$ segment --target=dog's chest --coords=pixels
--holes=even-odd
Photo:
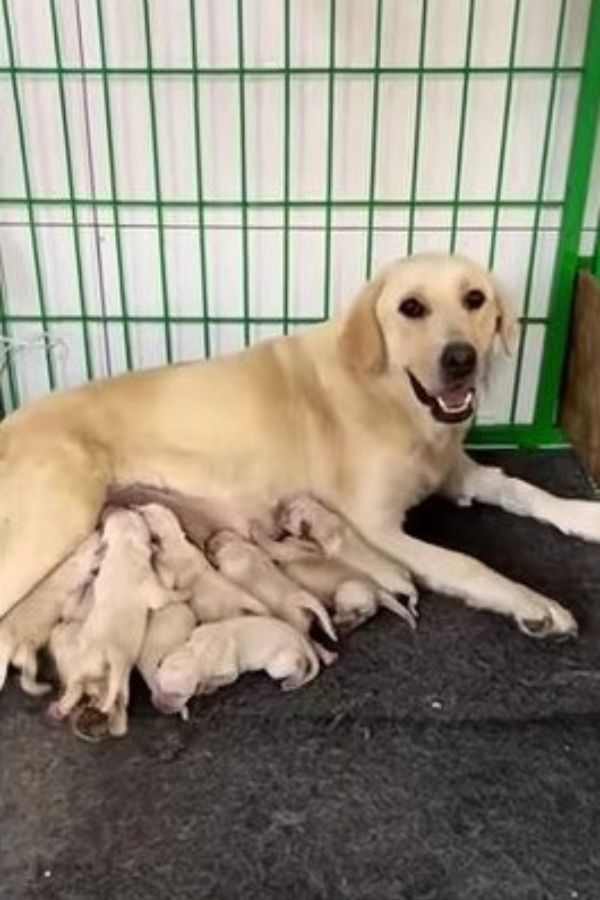
[[[440,490],[441,486],[445,483],[454,464],[456,449],[454,445],[448,442],[441,442],[434,444],[424,443],[411,449],[404,460],[404,464],[398,474],[398,490],[401,495],[403,508],[410,508]]]

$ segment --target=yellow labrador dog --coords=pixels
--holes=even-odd
[[[347,315],[302,334],[266,342],[235,355],[125,375],[48,397],[10,416],[0,427],[0,616],[5,614],[94,529],[109,487],[137,482],[161,486],[246,509],[253,519],[289,494],[311,493],[344,517],[362,542],[361,565],[367,557],[381,586],[392,589],[396,564],[403,584],[407,567],[419,583],[464,599],[468,604],[512,617],[524,632],[535,636],[572,634],[577,630],[572,615],[551,599],[507,579],[465,555],[438,548],[404,534],[401,525],[406,510],[433,492],[443,492],[463,501],[478,500],[551,523],[565,532],[600,542],[600,506],[591,502],[560,499],[469,460],[461,450],[496,338],[507,347],[514,323],[488,272],[464,258],[420,254],[391,264],[365,286]]]

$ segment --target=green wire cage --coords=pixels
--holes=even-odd
[[[522,326],[514,359],[500,365],[472,436],[475,443],[541,446],[562,442],[556,419],[575,275],[583,264],[600,273],[599,215],[600,199],[600,0],[0,0],[0,340],[0,402],[5,413],[49,390],[148,365],[221,353],[275,334],[293,332],[342,310],[365,278],[385,260],[419,250],[461,251],[494,268],[520,315]]]

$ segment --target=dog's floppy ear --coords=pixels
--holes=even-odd
[[[518,319],[511,305],[502,291],[495,285],[495,300],[497,309],[496,330],[498,336],[502,347],[507,356],[511,355],[515,345],[518,332]]]
[[[366,374],[380,374],[384,369],[386,352],[382,331],[376,316],[376,302],[384,283],[384,275],[379,275],[365,285],[347,314],[343,324],[339,342],[340,355],[345,365],[357,373]]]

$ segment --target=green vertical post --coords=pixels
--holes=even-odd
[[[521,376],[526,343],[527,323],[531,301],[531,296],[537,249],[537,245],[547,167],[548,162],[558,76],[557,68],[560,62],[566,10],[566,0],[561,0],[553,60],[554,69],[551,77],[550,90],[546,113],[545,131],[543,141],[538,182],[530,251],[526,278],[524,306],[521,318],[522,322],[518,346],[510,414],[510,422],[515,423],[520,387]]]
[[[325,249],[324,272],[324,299],[323,317],[328,320],[331,309],[331,233],[333,178],[334,143],[335,107],[335,69],[336,47],[336,0],[330,0],[329,9],[329,58],[328,81],[328,116],[327,127],[328,131],[327,144],[325,222]]]
[[[408,255],[412,254],[414,246],[415,216],[417,201],[418,170],[420,139],[422,115],[422,102],[427,30],[428,6],[428,0],[422,0],[419,48],[419,58],[416,91],[415,118],[415,129],[413,141],[413,152],[410,193],[410,201],[408,213],[408,227],[407,250]]]
[[[96,0],[96,14],[101,60],[103,93],[108,154],[112,212],[114,227],[120,302],[123,319],[123,329],[126,366],[129,371],[133,368],[133,357],[124,262],[121,230],[120,209],[118,201],[117,178],[112,119],[110,89],[107,71],[108,67],[104,24],[102,8],[102,0]]]
[[[64,82],[62,70],[62,58],[56,4],[56,0],[49,0],[56,64],[65,160],[71,217],[71,224],[73,243],[75,255],[81,315],[81,321],[86,375],[89,380],[94,377],[93,365],[88,324],[88,314],[85,281],[83,267],[79,228],[78,211],[75,201],[75,188],[71,141]]]
[[[204,354],[208,359],[211,355],[211,350],[207,276],[207,266],[205,232],[203,174],[201,147],[200,113],[199,104],[198,61],[197,32],[195,0],[189,0],[189,10],[191,41],[191,54],[193,71],[194,141],[196,177],[198,223],[198,233],[200,264],[200,273],[203,319],[203,332]]]
[[[290,247],[289,222],[290,180],[290,80],[290,0],[284,0],[284,141],[283,164],[283,242],[283,263],[282,267],[283,293],[283,333],[287,334],[289,330],[289,269]]]
[[[556,256],[549,312],[549,320],[543,354],[537,395],[535,421],[540,427],[549,427],[555,424],[568,337],[572,294],[577,268],[580,241],[600,111],[600,0],[592,0],[590,11],[585,55],[572,140],[558,250]]]
[[[509,56],[509,65],[503,114],[498,170],[492,221],[488,268],[493,269],[495,261],[498,228],[506,154],[512,98],[515,59],[521,8],[521,0],[515,0]]]
[[[250,296],[249,273],[248,220],[247,163],[246,130],[246,117],[244,39],[243,0],[238,0],[237,4],[238,48],[238,69],[240,144],[240,167],[242,242],[243,284],[243,311],[244,345],[248,346],[250,342]]]
[[[468,100],[473,31],[476,0],[469,0],[464,67],[458,140],[454,190],[454,200],[452,206],[452,214],[450,240],[450,253],[455,253],[458,231],[458,222],[460,191],[462,175],[462,169]]]
[[[2,378],[5,370],[7,373],[7,378],[11,409],[16,409],[19,402],[19,397],[15,373],[9,346],[5,346],[3,355],[0,358],[0,418],[4,417],[6,413],[6,405],[3,391]],[[0,331],[3,337],[10,340],[10,330],[7,317],[6,302],[6,288],[1,256],[0,257]]]
[[[373,78],[371,124],[371,138],[369,188],[367,229],[366,264],[366,276],[368,280],[371,276],[372,272],[374,218],[377,165],[379,119],[380,81],[383,8],[383,0],[377,0],[375,30],[374,71]]]
[[[599,215],[596,227],[596,232],[592,263],[592,270],[596,277],[600,277],[600,212]]]
[[[158,231],[158,242],[161,288],[164,322],[165,347],[167,363],[172,361],[172,344],[170,326],[169,289],[165,247],[163,207],[161,185],[161,179],[156,102],[154,90],[153,59],[149,4],[149,0],[142,0],[143,6],[144,28],[148,71],[147,76],[148,94],[150,117],[154,180],[156,199],[156,207]]]
[[[24,122],[17,80],[17,69],[12,31],[7,0],[2,0],[3,13],[12,92],[17,128],[25,192],[29,230],[32,249],[40,319],[44,332],[49,333],[46,297],[37,233],[37,225],[35,217]],[[56,379],[53,361],[50,348],[46,347],[45,353],[48,382],[50,389],[54,389],[56,385]]]

